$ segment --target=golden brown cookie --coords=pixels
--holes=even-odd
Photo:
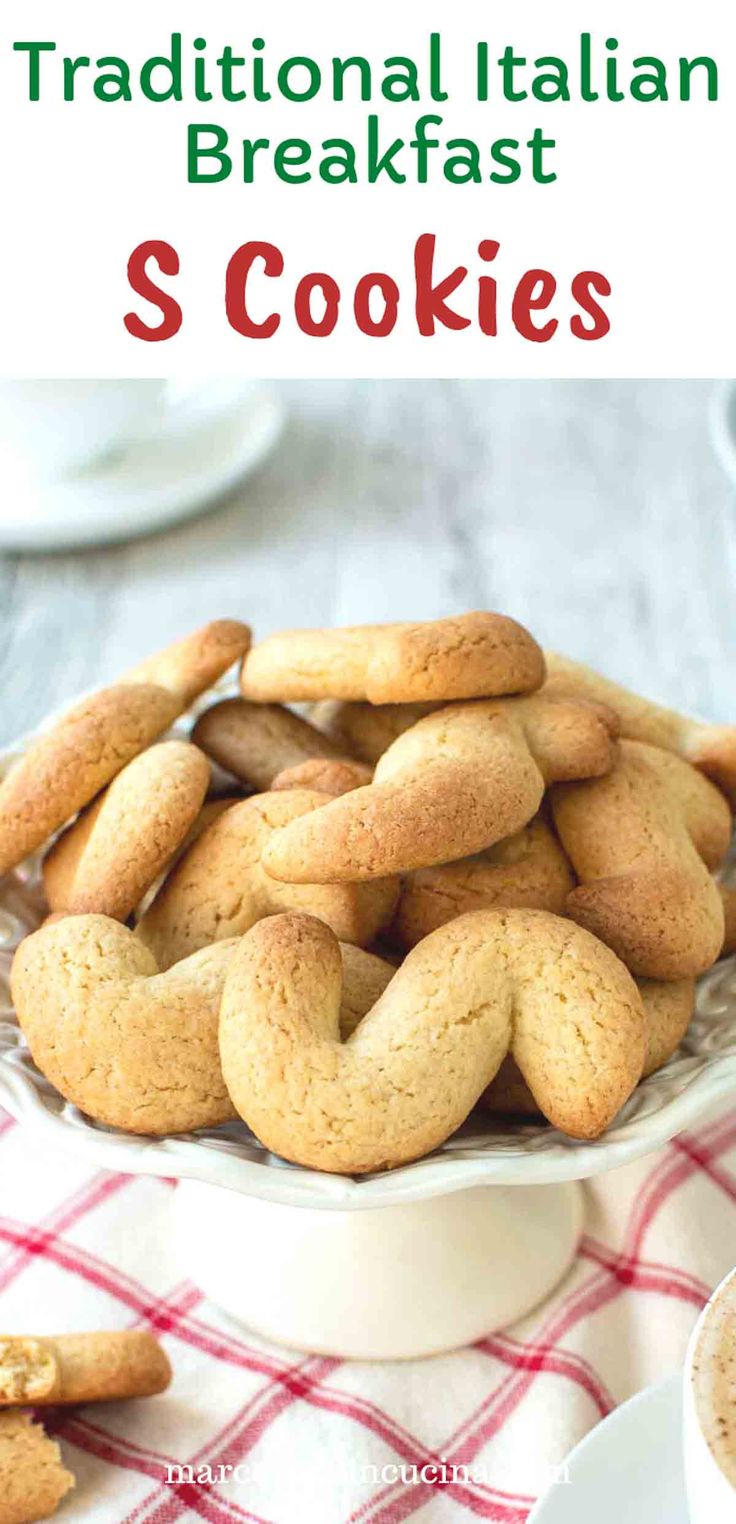
[[[151,1334],[143,1330],[124,1330],[28,1338],[0,1337],[0,1404],[73,1405],[147,1397],[164,1391],[171,1382],[171,1367],[165,1352]]]
[[[33,1422],[31,1414],[13,1409],[0,1413],[0,1524],[34,1524],[51,1516],[62,1500],[75,1485],[73,1475],[63,1466],[59,1444],[47,1436],[41,1426]]]
[[[155,880],[137,907],[136,915],[139,922],[154,900],[167,876],[171,873],[176,865],[197,839],[217,818],[234,804],[242,801],[243,795],[239,793],[209,798],[204,803],[198,815],[183,841],[168,864],[164,873]]]
[[[656,750],[640,742],[622,741],[618,763],[608,777],[552,788],[552,803],[556,829],[580,882],[568,897],[566,913],[611,946],[633,972],[642,977],[667,980],[690,979],[710,967],[719,955],[724,935],[724,916],[719,892],[693,842],[681,797],[664,781]]]
[[[56,842],[44,860],[43,877],[47,901],[52,912],[97,913],[125,921],[184,841],[200,813],[210,781],[210,766],[202,752],[188,742],[173,740],[150,747],[122,770],[105,791]]]
[[[660,1069],[677,1051],[686,1033],[693,1015],[695,1000],[695,984],[690,980],[672,983],[643,980],[636,980],[645,1011],[647,1028],[647,1048],[641,1079],[645,1078]],[[541,1118],[541,1111],[512,1056],[507,1056],[495,1078],[481,1097],[481,1106],[492,1114],[523,1118]]]
[[[676,1052],[685,1036],[693,1016],[695,1005],[695,982],[687,979],[676,982],[663,982],[651,980],[637,980],[647,1018],[647,1052],[641,1078],[646,1078],[661,1068]]]
[[[432,713],[403,733],[379,759],[372,784],[329,801],[321,810],[294,822],[275,835],[264,851],[263,865],[274,878],[292,883],[356,882],[422,868],[470,856],[519,831],[538,812],[546,784],[554,779],[597,776],[610,770],[615,753],[610,712],[590,704],[534,697],[454,705]]]
[[[312,917],[288,913],[259,922],[241,941],[230,963],[221,1002],[220,1045],[225,1082],[240,1114],[267,1148],[306,1167],[353,1174],[393,1167],[424,1155],[443,1142],[462,1122],[511,1051],[545,1116],[573,1137],[595,1138],[608,1126],[639,1080],[646,1049],[646,1024],[641,998],[629,973],[610,951],[576,925],[539,911],[491,910],[461,917],[440,928],[413,950],[350,1038],[342,1043],[339,1028],[343,975],[339,944],[330,929]]]
[[[208,709],[200,716],[192,734],[193,741],[224,769],[259,791],[269,790],[275,776],[285,769],[314,758],[333,759],[343,754],[324,735],[307,721],[281,705],[251,703],[236,698],[222,701]]]
[[[0,875],[20,863],[84,807],[139,753],[167,729],[179,713],[179,705],[171,694],[157,686],[111,686],[84,700],[30,745],[0,784]]]
[[[440,703],[375,705],[365,702],[354,702],[325,700],[310,706],[310,721],[336,747],[373,768],[382,755],[396,739],[428,714],[446,705]]]
[[[722,951],[723,956],[728,956],[736,952],[736,886],[729,884],[719,884],[719,890],[721,895],[724,911],[725,930]]]
[[[244,795],[240,794],[229,794],[208,798],[203,805],[174,860],[177,861],[214,821],[234,805],[243,802]]]
[[[231,1117],[233,1113],[221,1074],[217,1049],[218,1010],[224,975],[233,947],[225,942],[203,950],[162,975],[152,954],[134,934],[117,922],[96,914],[52,921],[21,942],[12,965],[11,984],[13,1003],[36,1065],[64,1097],[99,1122],[135,1133],[163,1135],[214,1125]]]
[[[400,887],[395,879],[366,884],[334,885],[291,885],[275,881],[263,870],[262,855],[273,834],[287,823],[321,807],[326,797],[314,791],[299,790],[256,795],[235,805],[217,818],[200,836],[176,866],[139,923],[136,934],[151,951],[161,969],[225,937],[241,936],[259,919],[285,909],[304,909],[326,921],[343,942],[370,943],[394,913]]]
[[[711,724],[698,721],[667,709],[615,683],[582,664],[548,651],[546,656],[548,676],[544,691],[570,697],[579,696],[606,703],[616,711],[621,721],[621,734],[627,738],[648,743],[680,755],[719,785],[732,801],[736,803],[736,726]]]
[[[177,699],[181,710],[187,709],[195,699],[212,686],[236,662],[242,658],[250,646],[251,632],[248,626],[238,621],[225,619],[211,622],[179,641],[150,656],[127,673],[121,681],[127,684],[155,684],[171,692]]]
[[[396,967],[381,957],[350,944],[340,943],[343,979],[339,1019],[339,1028],[342,1040],[347,1040],[383,993],[396,972]]]
[[[556,914],[564,914],[567,898],[576,881],[568,860],[550,825],[542,815],[538,815],[517,833],[479,854],[458,861],[420,870],[407,876],[403,883],[391,934],[399,946],[408,950],[437,928],[457,916],[475,910],[497,906],[545,909]]]
[[[530,634],[514,620],[494,613],[478,612],[431,622],[377,625],[339,629],[292,630],[273,635],[249,651],[240,676],[244,697],[255,701],[364,700],[377,704],[489,697],[535,691],[545,678],[542,652]]]
[[[730,808],[720,789],[694,767],[675,754],[651,745],[647,750],[647,763],[675,799],[694,845],[707,867],[713,870],[721,865],[731,845],[733,823]]]
[[[372,781],[373,774],[372,769],[359,762],[334,759],[319,759],[315,758],[285,769],[276,775],[271,785],[272,790],[277,791],[305,788],[336,797],[368,784]]]

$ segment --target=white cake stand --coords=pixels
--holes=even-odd
[[[173,1227],[183,1265],[202,1290],[237,1320],[271,1340],[310,1351],[364,1359],[410,1358],[459,1347],[523,1316],[551,1292],[574,1258],[582,1222],[581,1181],[646,1156],[736,1093],[736,958],[725,960],[700,981],[696,1017],[678,1056],[639,1087],[604,1137],[592,1143],[575,1143],[547,1126],[507,1124],[476,1112],[456,1135],[429,1158],[387,1173],[352,1180],[288,1165],[265,1151],[243,1124],[236,1123],[186,1136],[144,1140],[94,1123],[62,1098],[34,1067],[11,1007],[8,982],[13,949],[43,915],[37,863],[32,860],[0,882],[0,1105],[55,1148],[71,1148],[93,1164],[115,1171],[175,1177],[181,1182],[173,1197]],[[0,758],[1,770],[17,751]]]

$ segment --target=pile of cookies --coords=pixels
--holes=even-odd
[[[158,1136],[212,1126],[240,1116],[272,1152],[308,1167],[344,1173],[376,1171],[419,1158],[448,1139],[478,1103],[498,1114],[542,1117],[575,1139],[596,1138],[609,1126],[637,1084],[676,1052],[693,1014],[695,979],[736,943],[735,897],[716,877],[730,847],[736,790],[736,728],[700,724],[641,699],[576,664],[542,652],[527,630],[497,613],[476,613],[429,623],[281,633],[251,647],[249,629],[234,621],[218,621],[146,661],[115,685],[87,699],[28,748],[0,785],[0,874],[42,849],[48,920],[18,948],[12,972],[13,1003],[36,1064],[61,1093],[99,1123]],[[237,662],[241,695],[207,703],[202,697]],[[163,739],[175,721],[192,712],[187,739]]]

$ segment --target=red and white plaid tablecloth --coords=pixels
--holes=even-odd
[[[709,1291],[736,1261],[736,1112],[730,1111],[646,1160],[588,1184],[586,1230],[575,1265],[554,1297],[525,1321],[464,1351],[400,1365],[369,1365],[295,1354],[263,1344],[220,1314],[182,1274],[173,1257],[168,1209],[174,1187],[164,1180],[92,1172],[79,1159],[49,1152],[32,1133],[0,1114],[0,1330],[42,1332],[103,1327],[148,1326],[163,1340],[176,1373],[169,1393],[147,1402],[54,1413],[51,1423],[78,1483],[58,1518],[88,1524],[265,1524],[392,1524],[477,1518],[522,1524],[535,1497],[571,1446],[616,1404],[681,1364],[691,1327]],[[210,1469],[198,1484],[166,1479],[176,1464]],[[239,1478],[220,1481],[220,1467],[237,1467]]]

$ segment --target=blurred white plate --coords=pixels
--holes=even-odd
[[[533,1508],[527,1524],[623,1524],[688,1524],[682,1451],[682,1419],[681,1376],[674,1376],[636,1395],[599,1424],[578,1445],[561,1470],[561,1475]]]
[[[277,441],[283,422],[283,410],[276,396],[260,383],[240,380],[208,381],[173,398],[154,436],[130,440],[122,451],[73,476],[53,482],[35,480],[23,463],[0,442],[0,549],[15,552],[44,552],[118,541],[160,530],[168,525],[195,515],[217,502],[264,459]]]

